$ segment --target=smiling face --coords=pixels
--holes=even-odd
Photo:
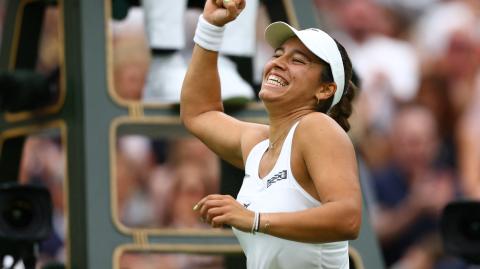
[[[273,56],[269,62],[265,65],[262,86],[259,95],[260,99],[267,103],[278,102],[289,107],[293,105],[307,106],[309,108],[315,109],[316,104],[318,99],[322,100],[327,99],[335,93],[335,83],[329,83],[326,84],[321,82],[321,74],[324,67],[324,63],[310,51],[306,47],[297,37],[292,37],[283,43],[280,47],[276,49]]]

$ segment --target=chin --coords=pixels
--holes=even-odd
[[[262,87],[258,94],[260,100],[265,101],[272,101],[277,99],[281,97],[284,93],[276,89],[264,88]]]
[[[263,100],[265,96],[265,90],[262,88],[261,88],[258,94],[259,99],[263,101]]]
[[[268,92],[264,90],[261,90],[258,95],[260,100],[264,102],[266,101],[269,102],[267,101],[272,101],[274,99],[271,93]]]

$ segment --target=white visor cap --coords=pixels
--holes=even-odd
[[[285,22],[274,22],[267,27],[265,31],[265,40],[275,49],[281,46],[285,41],[294,36],[297,36],[304,45],[313,53],[318,57],[329,64],[331,69],[334,81],[338,85],[330,108],[337,104],[340,100],[343,94],[345,82],[345,77],[343,63],[341,55],[336,43],[333,38],[323,31],[319,29],[313,28],[302,30],[297,30]]]

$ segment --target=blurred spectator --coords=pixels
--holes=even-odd
[[[460,0],[455,1],[440,1],[428,7],[416,23],[411,33],[412,38],[412,42],[418,50],[421,61],[426,65],[435,64],[435,59],[439,58],[446,52],[451,35],[455,32],[461,31],[478,32],[479,22],[478,5],[478,1]]]
[[[144,136],[125,136],[120,139],[117,157],[117,190],[118,206],[122,223],[129,227],[138,228],[205,228],[204,224],[192,210],[193,206],[203,197],[208,194],[217,192],[219,187],[219,161],[215,154],[206,147],[202,142],[195,138],[173,138],[163,145],[167,148],[163,150],[166,156],[158,159],[165,159],[164,162],[158,162],[150,139]]]
[[[150,62],[150,58],[148,46],[144,29],[143,18],[143,11],[139,8],[130,8],[128,15],[123,21],[111,21],[112,34],[111,38],[113,45],[113,49],[112,53],[113,59],[113,87],[117,94],[122,98],[129,100],[141,100],[146,75]]]
[[[64,194],[65,164],[65,153],[59,139],[56,135],[35,135],[28,137],[24,145],[20,169],[19,180],[21,184],[38,184],[46,187],[49,191],[51,195],[53,208],[52,217],[53,231],[50,237],[40,243],[38,262],[39,265],[55,261],[58,262],[65,262],[66,257],[65,249],[66,229]]]
[[[440,54],[436,58],[430,59],[424,67],[424,71],[427,75],[418,97],[419,101],[429,106],[435,112],[445,143],[446,161],[459,170],[459,176],[463,184],[463,190],[469,198],[479,198],[478,191],[480,187],[478,167],[478,146],[476,141],[478,136],[478,122],[473,115],[478,112],[480,89],[480,35],[471,27],[479,22],[478,16],[472,19],[473,11],[466,8],[470,6],[462,2],[448,4],[458,8],[463,7],[463,11],[470,15],[470,23],[466,23],[448,32],[442,41],[445,46]]]
[[[174,211],[173,205],[175,201],[175,196],[174,187],[176,180],[175,172],[170,169],[165,169],[165,167],[161,165],[157,165],[152,171],[149,177],[148,184],[148,203],[151,204],[152,210],[152,222],[147,226],[151,228],[166,228],[170,226],[172,222]]]
[[[42,28],[42,33],[40,39],[39,48],[39,52],[36,69],[39,72],[46,75],[50,74],[53,70],[57,69],[60,64],[61,55],[60,50],[61,46],[63,46],[60,41],[60,35],[59,30],[60,26],[59,21],[59,9],[55,6],[48,6],[45,11]]]
[[[456,197],[457,189],[454,175],[452,170],[444,167],[438,166],[436,162],[439,150],[439,139],[435,119],[430,111],[423,107],[416,105],[405,105],[395,116],[390,134],[390,140],[392,151],[392,158],[388,166],[373,173],[373,183],[375,187],[377,202],[377,208],[372,211],[372,220],[380,241],[387,265],[393,268],[425,269],[432,268],[463,268],[455,266],[458,261],[446,258],[442,250],[438,232],[439,216],[444,206]],[[446,264],[451,267],[440,267]]]
[[[164,158],[164,162],[155,162],[152,141],[144,136],[125,136],[120,139],[117,156],[117,187],[119,202],[119,210],[122,214],[122,223],[131,228],[175,228],[179,229],[208,228],[209,226],[199,220],[198,215],[191,209],[199,200],[208,194],[217,192],[219,187],[219,161],[215,154],[196,138],[173,138],[163,145],[167,148],[160,150],[167,155],[156,160]],[[212,268],[218,269],[223,267],[223,260],[222,256],[184,254],[128,253],[123,255],[120,261],[120,268],[126,269],[130,268],[141,269],[158,268],[158,264],[162,264],[162,268],[177,269],[197,268],[201,269]]]
[[[145,16],[145,27],[152,56],[152,59],[144,88],[143,99],[148,102],[158,102],[179,103],[181,86],[186,72],[186,61],[181,52],[186,46],[186,40],[192,41],[192,36],[186,36],[185,17],[188,0],[167,1],[145,0],[142,3]],[[242,99],[250,100],[254,98],[254,92],[250,85],[239,75],[236,64],[226,56],[237,56],[252,57],[255,52],[255,27],[258,5],[258,0],[250,0],[247,4],[245,9],[236,21],[226,25],[221,51],[222,55],[219,60],[220,72],[220,82],[222,86],[222,100],[235,99]]]
[[[449,88],[449,96],[453,105],[454,111],[454,115],[458,117],[463,113],[472,100],[477,91],[480,91],[480,50],[479,52],[480,37],[475,37],[472,31],[457,31],[452,33],[447,43],[447,49],[444,55],[438,59],[438,61],[432,69],[436,70],[446,77]]]
[[[440,149],[438,154],[437,161],[439,164],[455,170],[457,165],[456,146],[454,142],[455,136],[454,132],[457,120],[452,101],[449,95],[449,89],[446,76],[436,73],[426,74],[423,76],[420,88],[415,101],[431,111],[435,119],[436,124],[439,137],[439,145]]]
[[[218,159],[215,154],[211,151],[199,140],[195,138],[178,138],[170,141],[168,151],[167,160],[163,167],[172,171],[173,176],[172,189],[171,189],[173,200],[170,206],[172,211],[171,214],[172,219],[170,225],[177,228],[206,228],[205,224],[198,219],[198,215],[193,212],[192,208],[200,199],[209,194],[217,192],[219,187],[220,169]]]
[[[420,80],[420,64],[414,47],[404,39],[405,25],[401,24],[402,20],[392,11],[372,0],[351,0],[343,1],[319,0],[317,3],[321,14],[325,19],[325,26],[332,29],[334,37],[342,42],[351,56],[354,69],[357,73],[361,82],[361,90],[356,101],[352,121],[351,136],[364,156],[368,167],[381,167],[388,158],[387,135],[398,104],[413,100],[417,93]]]
[[[143,136],[137,135],[130,135],[119,138],[116,161],[117,173],[117,200],[118,212],[120,212],[120,221],[128,227],[148,227],[152,224],[154,219],[153,214],[153,207],[148,198],[149,188],[148,182],[150,173],[155,166],[154,157],[151,148],[150,140]]]
[[[477,85],[476,92],[461,118],[459,122],[456,134],[457,135],[458,153],[459,171],[462,181],[462,185],[464,193],[468,198],[480,200],[480,117],[480,86],[480,73],[478,73],[477,80]]]

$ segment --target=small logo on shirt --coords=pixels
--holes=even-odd
[[[267,188],[271,186],[273,184],[279,181],[287,178],[287,170],[282,170],[282,171],[276,174],[269,179],[267,181]]]
[[[243,206],[246,208],[248,208],[251,203],[243,203]]]

